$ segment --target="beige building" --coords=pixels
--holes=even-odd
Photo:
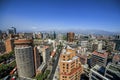
[[[79,57],[76,56],[76,50],[73,49],[69,47],[70,48],[64,49],[63,49],[61,54],[60,57],[60,80],[80,80],[80,76],[82,72],[82,68]]]
[[[14,47],[14,40],[12,39],[7,39],[5,42],[6,52],[8,53],[12,51],[13,51]]]

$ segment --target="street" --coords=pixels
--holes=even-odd
[[[54,75],[56,70],[56,66],[57,67],[60,55],[60,53],[57,53],[56,55],[56,59],[53,61],[55,61],[53,65],[51,73],[49,79],[52,80],[53,80]]]

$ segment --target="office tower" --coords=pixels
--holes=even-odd
[[[28,77],[29,78],[34,76],[35,75],[34,64],[33,53],[32,40],[20,39],[19,40],[15,40],[14,42],[15,46],[15,53],[16,61],[18,72],[19,77]]]
[[[89,80],[110,80],[108,78],[104,76],[104,74],[105,68],[103,67],[98,66],[100,65],[95,65],[94,67],[90,69],[89,78]]]
[[[12,51],[13,51],[14,47],[14,39],[7,39],[5,42],[6,52],[8,53]]]
[[[106,68],[105,74],[105,78],[106,77],[110,80],[120,80],[120,64],[109,63]]]
[[[106,51],[100,50],[102,51],[94,51],[92,54],[91,61],[91,65],[92,67],[96,65],[97,64],[101,66],[104,66],[105,67],[107,62],[108,54]]]
[[[67,33],[67,41],[72,42],[74,41],[74,36],[76,35],[72,32],[68,32],[70,33]]]
[[[60,80],[80,80],[80,76],[82,72],[82,67],[80,62],[79,57],[76,56],[76,51],[73,49],[69,47],[67,49],[63,49],[61,54],[60,57]]]
[[[56,34],[54,30],[53,37],[55,40],[56,38]]]
[[[40,65],[40,54],[37,48],[37,46],[35,46],[34,49],[34,62],[36,73],[38,73],[38,69]]]
[[[16,28],[15,27],[11,27],[13,30],[14,34],[16,34]]]
[[[12,27],[7,30],[7,34],[16,34],[16,28]]]

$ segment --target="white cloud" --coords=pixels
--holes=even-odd
[[[37,27],[32,27],[32,29],[37,29]]]

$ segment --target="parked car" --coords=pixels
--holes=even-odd
[[[10,80],[11,76],[9,75],[7,76],[2,80]]]

